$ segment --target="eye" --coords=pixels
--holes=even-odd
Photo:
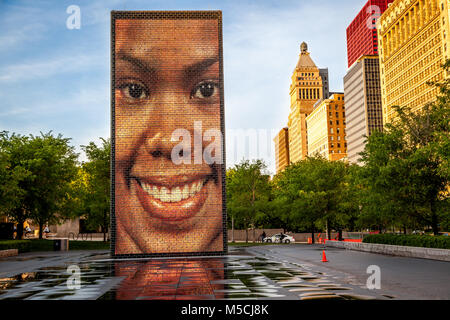
[[[217,94],[219,86],[217,82],[211,81],[204,81],[195,86],[191,93],[191,98],[205,99],[210,98]]]
[[[149,96],[148,91],[145,86],[138,83],[126,83],[119,86],[118,89],[120,89],[125,97],[131,99],[145,99]]]

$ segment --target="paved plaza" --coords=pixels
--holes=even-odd
[[[0,259],[0,299],[26,299],[35,300],[44,299],[125,300],[151,300],[155,299],[174,300],[248,299],[303,300],[332,300],[450,299],[450,292],[446,284],[450,283],[447,262],[385,256],[333,248],[325,249],[329,262],[321,262],[322,245],[309,246],[296,244],[250,247],[246,248],[230,247],[228,257],[201,258],[145,259],[115,261],[110,259],[107,251],[84,251],[27,253],[14,257]],[[381,269],[381,290],[369,290],[366,286],[367,275],[366,268],[370,265],[379,265]],[[69,272],[74,266],[78,268],[81,282],[79,289],[70,287],[73,274]]]

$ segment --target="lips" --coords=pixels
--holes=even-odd
[[[176,177],[162,178],[133,178],[138,199],[145,211],[152,215],[153,217],[168,221],[177,221],[187,219],[193,217],[199,212],[206,200],[207,196],[207,185],[209,180],[207,176],[198,176],[194,177],[186,177],[180,178]]]

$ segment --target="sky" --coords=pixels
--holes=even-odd
[[[292,0],[211,0],[193,1],[171,0],[158,1],[148,0],[0,0],[0,129],[25,135],[52,132],[72,139],[71,143],[80,154],[80,160],[86,159],[79,147],[93,141],[100,144],[100,137],[106,138],[110,136],[110,10],[222,10],[223,26],[225,113],[227,156],[226,163],[229,168],[244,158],[261,158],[266,162],[270,173],[275,173],[275,158],[272,139],[281,128],[286,126],[289,112],[289,88],[291,75],[297,62],[301,43],[306,41],[312,58],[319,68],[329,68],[330,91],[343,92],[343,78],[347,71],[346,28],[365,4],[366,0],[324,0],[320,1]],[[80,29],[69,29],[65,23],[71,14],[65,11],[73,4],[80,8],[81,18]],[[258,149],[252,149],[251,139],[244,138],[256,133],[258,138]],[[246,147],[238,149],[245,139]]]

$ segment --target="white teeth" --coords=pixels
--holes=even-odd
[[[205,180],[200,180],[193,183],[185,185],[181,187],[175,187],[171,189],[164,187],[159,188],[156,186],[141,182],[142,189],[148,194],[153,197],[163,202],[179,202],[195,195],[201,190],[204,184]]]
[[[197,192],[201,192],[200,191],[203,185],[202,181],[199,181],[197,187]]]
[[[189,190],[189,186],[187,185],[185,185],[182,192],[182,198],[183,200],[189,198],[190,195]]]
[[[197,183],[193,183],[190,188],[190,197],[191,197],[196,194],[197,190]]]
[[[170,202],[170,195],[168,194],[169,190],[165,187],[162,187],[160,193],[160,200],[164,202]]]
[[[176,187],[172,192],[171,202],[178,202],[182,200],[182,196],[181,189],[178,187]]]

